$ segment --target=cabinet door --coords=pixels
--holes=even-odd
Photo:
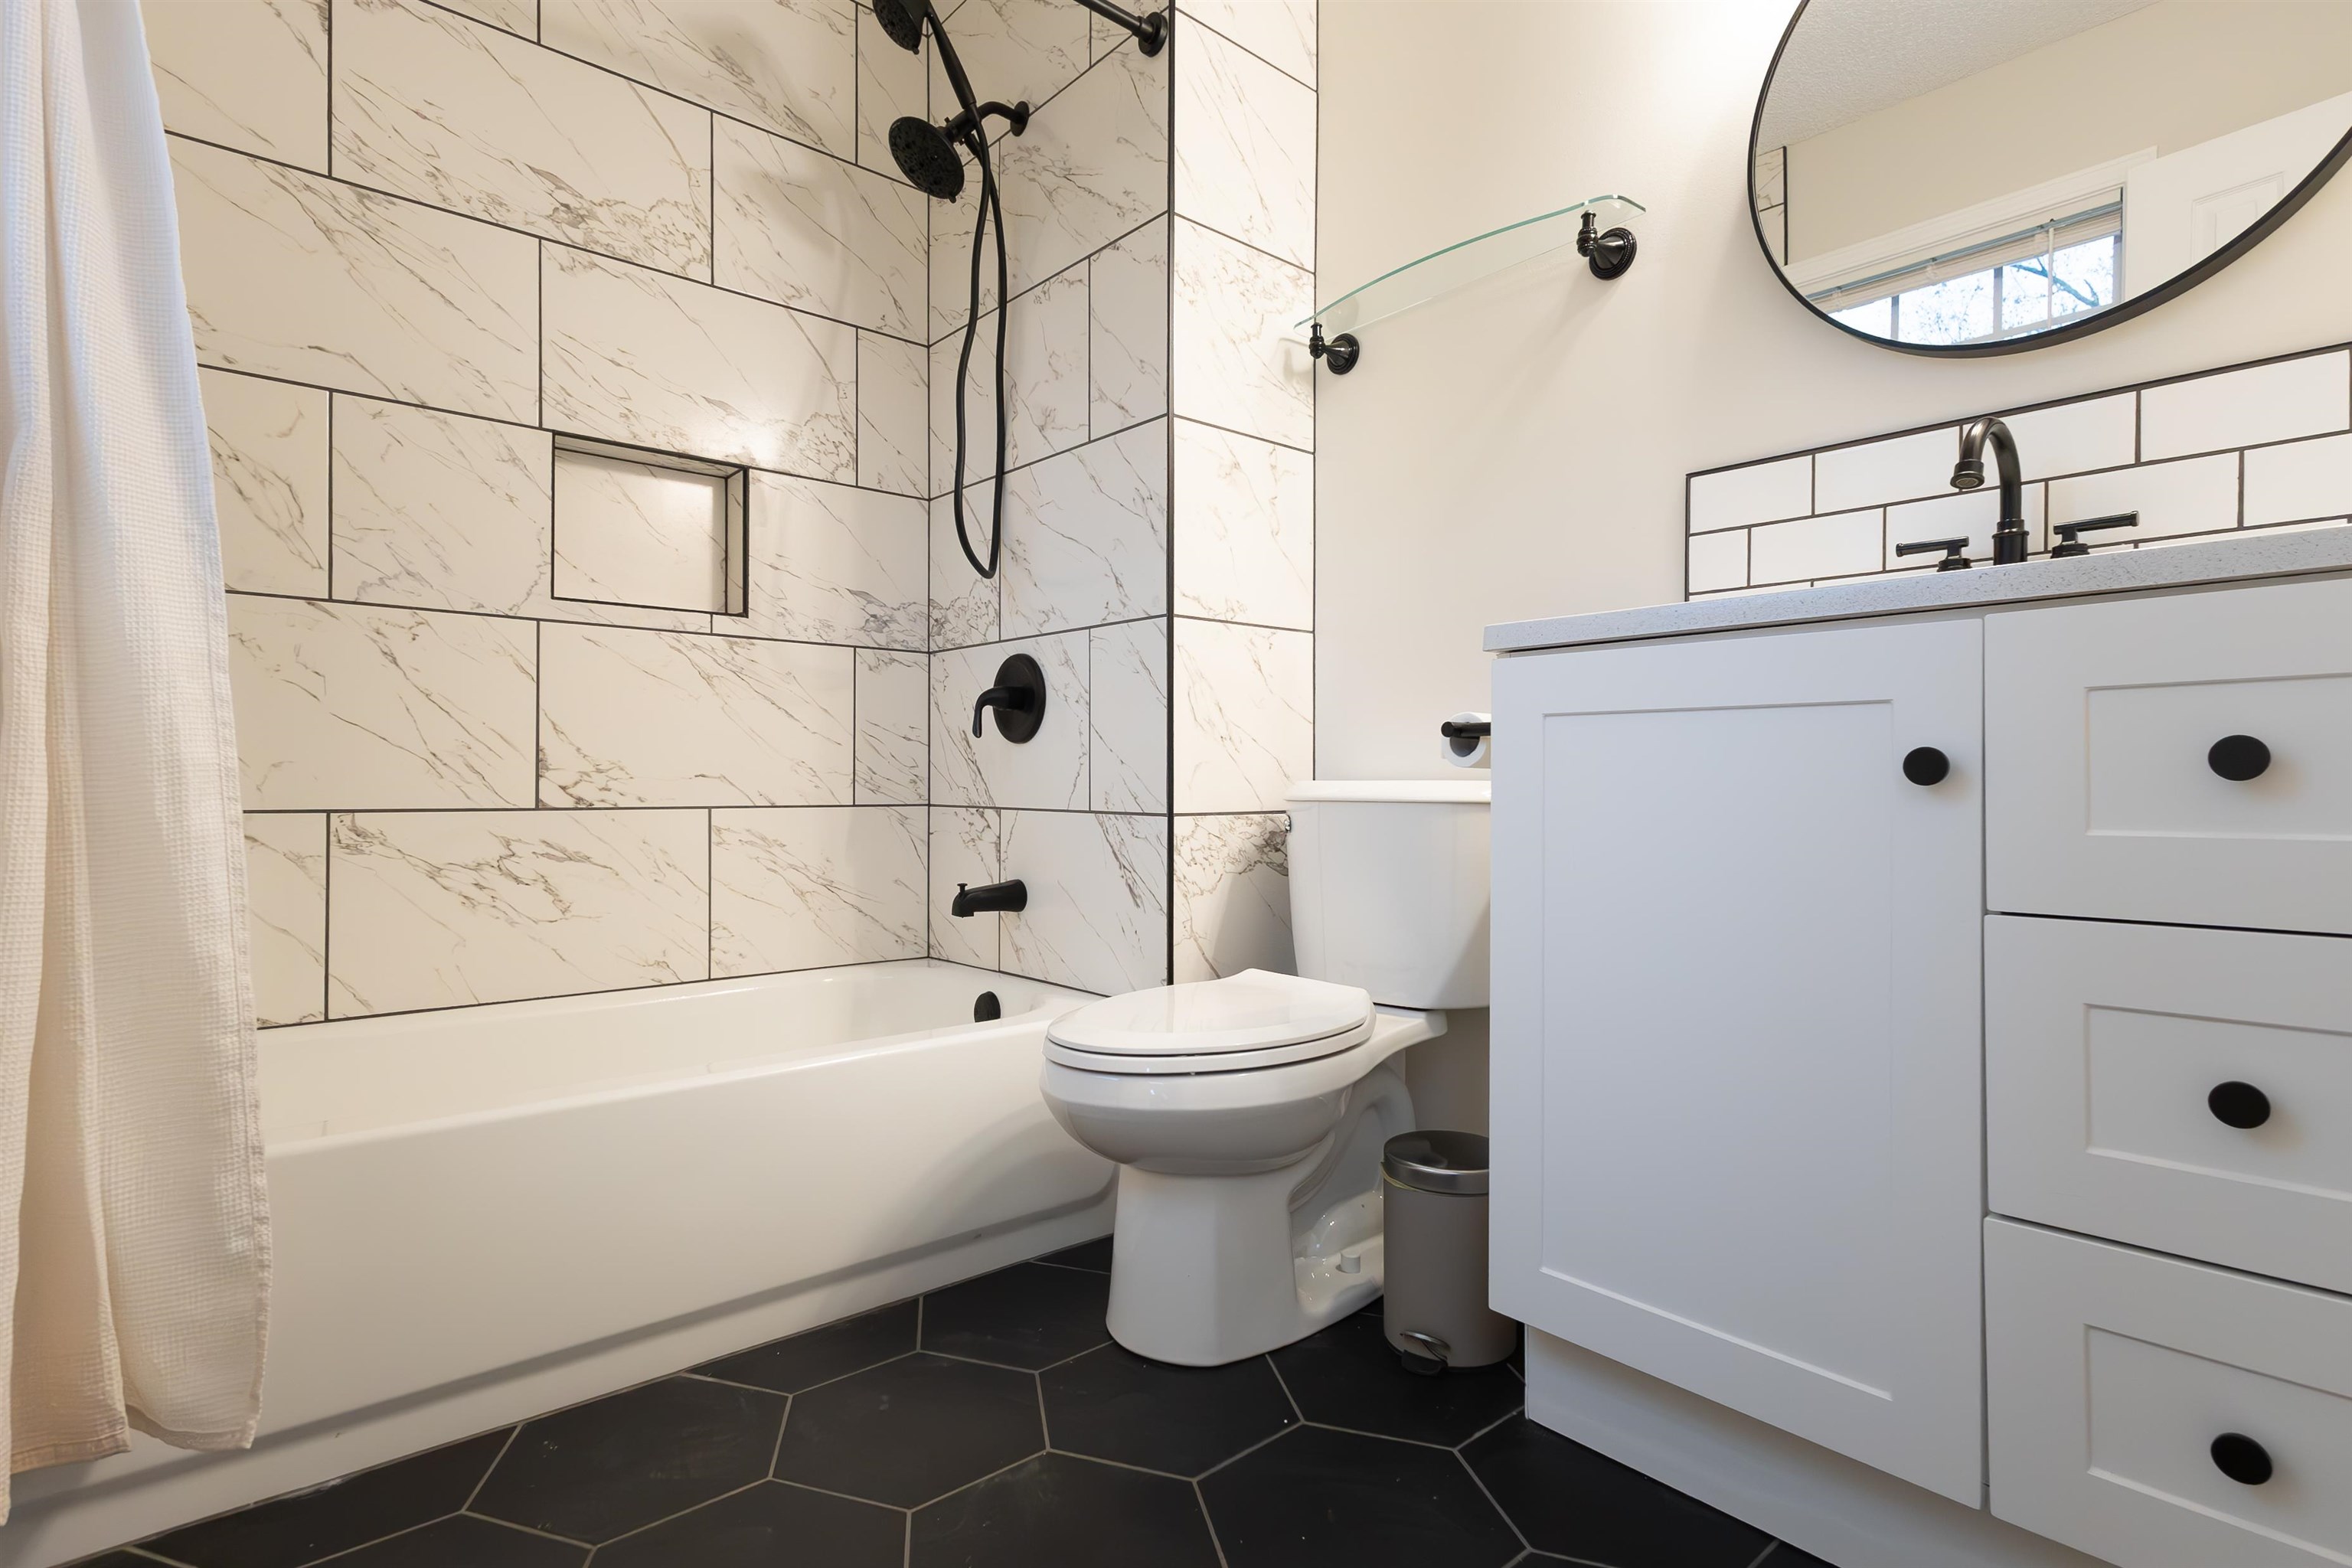
[[[1501,660],[1495,675],[1492,1301],[1541,1329],[1971,1506],[1981,1504],[1979,1287],[1980,632],[1973,620],[1574,651]],[[1948,756],[1949,776],[1926,786],[1907,781],[1902,761],[1920,746]]]

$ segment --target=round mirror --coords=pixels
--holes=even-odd
[[[1804,0],[1786,30],[1757,109],[1750,145],[1751,201],[1759,238],[1784,283],[1812,310],[1846,331],[1906,352],[1958,356],[2011,352],[2080,336],[2141,313],[2213,275],[2284,221],[2352,154],[2352,0]]]

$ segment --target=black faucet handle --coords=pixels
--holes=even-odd
[[[1028,689],[999,686],[985,689],[975,701],[972,721],[972,733],[976,738],[983,735],[982,721],[985,711],[992,707],[1013,712],[1024,712],[1029,708],[1033,694]]]
[[[1044,673],[1036,659],[1025,652],[1007,656],[998,667],[992,686],[981,693],[973,707],[973,737],[982,736],[982,717],[991,707],[998,710],[997,728],[1002,738],[1015,744],[1026,742],[1036,734],[1042,723],[1046,694]]]
[[[1966,553],[1970,539],[1963,536],[1950,539],[1914,541],[1896,545],[1894,553],[1903,556],[1940,550],[1946,552],[1937,568],[1939,573],[1970,569],[1972,565]]]
[[[2135,510],[2126,512],[2052,525],[2061,541],[2051,552],[2052,558],[2063,558],[2087,555],[2091,549],[2076,536],[2083,531],[2137,526],[2140,513]]]

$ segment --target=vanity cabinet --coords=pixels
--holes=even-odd
[[[1974,1507],[1981,1499],[1979,1295],[1980,624],[1958,621],[1804,631],[1737,640],[1613,647],[1505,660],[1496,669],[1494,830],[1493,1300],[1532,1325]],[[1947,772],[1930,784],[1906,775],[1906,756],[1940,752]]]

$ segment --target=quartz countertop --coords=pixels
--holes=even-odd
[[[1496,624],[1486,628],[1484,646],[1488,652],[1506,653],[1937,610],[1967,608],[2221,583],[2261,577],[2352,570],[2352,525],[2301,531],[2250,533],[2204,542],[2097,553],[2082,557],[1862,580],[1814,587],[1747,593],[1682,603]]]

